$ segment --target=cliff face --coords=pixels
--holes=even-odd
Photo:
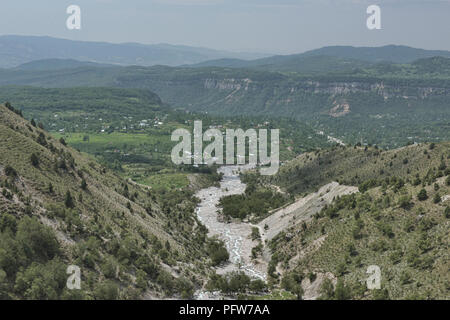
[[[265,87],[276,89],[287,89],[289,94],[294,94],[299,92],[319,94],[342,95],[353,93],[375,93],[385,98],[414,98],[423,99],[435,95],[450,95],[450,88],[444,86],[440,87],[422,86],[411,86],[407,84],[391,85],[393,84],[385,84],[383,80],[374,82],[370,81],[332,82],[325,81],[307,80],[296,81],[293,83],[286,84],[275,82],[257,81],[247,78],[243,79],[227,78],[222,79],[206,78],[203,83],[203,88],[209,90],[234,90],[257,91]]]

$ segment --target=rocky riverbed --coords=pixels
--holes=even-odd
[[[252,241],[250,237],[252,225],[244,222],[224,222],[220,220],[218,213],[219,210],[218,205],[220,199],[224,196],[244,193],[246,185],[240,181],[239,171],[251,169],[249,165],[242,166],[226,166],[219,168],[219,172],[223,173],[223,179],[221,180],[220,187],[212,187],[200,190],[196,195],[202,201],[197,208],[197,214],[199,219],[209,230],[209,236],[215,236],[224,241],[230,256],[230,262],[217,268],[217,274],[223,274],[233,271],[242,271],[251,277],[266,280],[266,269],[267,265],[263,261],[255,262],[251,259],[251,249],[259,243]]]
[[[215,271],[219,274],[224,274],[234,271],[242,271],[252,278],[257,279],[266,280],[267,263],[263,260],[257,261],[252,261],[251,256],[251,249],[259,243],[250,239],[252,224],[241,222],[222,222],[219,216],[219,199],[225,196],[244,193],[246,186],[240,179],[239,172],[253,168],[248,165],[242,165],[240,166],[224,166],[218,169],[218,172],[223,173],[223,177],[220,183],[220,187],[211,187],[199,190],[196,195],[201,201],[197,208],[197,215],[200,221],[206,226],[209,231],[208,236],[216,236],[220,239],[223,240],[230,255],[229,262],[218,267]],[[223,299],[222,295],[218,292],[209,292],[200,290],[195,293],[194,297],[199,300],[208,299]]]

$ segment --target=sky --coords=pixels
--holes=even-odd
[[[325,46],[335,45],[378,46],[390,44],[407,45],[420,48],[450,50],[450,0],[69,0],[0,0],[0,34],[43,35],[76,40],[117,42],[137,42],[146,44],[161,43],[179,44],[204,47],[223,50],[284,54],[298,53]],[[367,16],[366,8],[373,3],[381,7],[381,30],[369,30],[366,25]],[[68,16],[66,10],[69,5],[78,5],[81,9],[81,30],[67,30],[66,23]]]

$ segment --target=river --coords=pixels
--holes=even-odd
[[[211,187],[199,190],[196,195],[201,201],[196,210],[198,218],[207,228],[209,232],[207,236],[215,236],[224,241],[230,255],[229,262],[216,268],[217,274],[223,274],[234,271],[242,271],[252,278],[257,279],[266,280],[266,272],[267,264],[263,261],[254,262],[251,258],[251,249],[259,243],[251,240],[250,236],[253,225],[242,222],[223,222],[218,220],[218,204],[220,199],[224,196],[244,193],[246,185],[240,181],[239,171],[247,170],[253,168],[249,165],[242,165],[240,166],[223,166],[218,169],[218,173],[223,173],[223,177],[220,183],[220,187]],[[195,298],[202,299],[215,298],[206,292],[200,291],[196,293]]]

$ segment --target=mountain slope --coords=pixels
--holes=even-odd
[[[353,146],[337,146],[331,149],[319,150],[313,153],[305,153],[281,167],[277,174],[269,178],[271,182],[277,184],[291,193],[297,194],[315,191],[320,187],[333,181],[346,185],[359,186],[362,190],[372,186],[381,185],[384,179],[395,177],[404,179],[412,177],[417,174],[422,175],[431,175],[431,171],[441,167],[446,161],[447,154],[449,150],[449,142],[438,144],[430,152],[428,144],[417,144],[387,151],[375,147]]]
[[[384,151],[368,148],[339,147],[303,155],[282,167],[276,177],[271,181],[296,194],[308,190],[319,190],[321,212],[317,210],[296,217],[296,212],[283,212],[283,219],[291,225],[268,242],[272,255],[268,273],[276,284],[280,279],[282,287],[295,293],[299,283],[305,291],[305,299],[448,299],[450,284],[448,269],[450,259],[448,248],[450,244],[448,234],[450,214],[450,171],[448,167],[450,156],[450,144],[448,143],[415,145],[396,150]],[[330,193],[336,180],[348,185],[359,185],[360,192],[333,198],[330,205]],[[370,265],[379,266],[381,273],[381,290],[367,290],[366,280],[369,276],[366,271]],[[297,201],[308,201],[309,195]],[[274,234],[269,228],[268,235]]]
[[[34,126],[20,116],[20,112],[8,105],[0,107],[0,294],[3,299],[25,298],[30,299],[103,299],[178,296],[188,297],[192,295],[195,287],[201,284],[202,273],[208,272],[205,248],[205,230],[199,226],[194,213],[195,200],[183,192],[160,194],[125,181],[90,158],[66,146],[64,140],[56,140],[41,129]],[[82,290],[68,290],[65,285],[68,276],[64,273],[68,265],[78,265],[81,269]]]

